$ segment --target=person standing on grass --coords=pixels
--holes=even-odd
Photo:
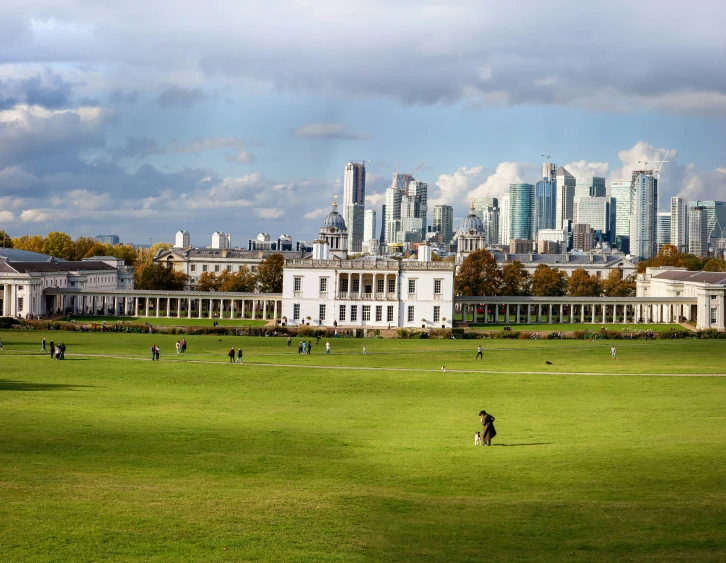
[[[182,341],[182,354],[184,354],[186,350],[187,346],[187,343],[185,338],[183,338]]]
[[[158,345],[155,348],[156,361],[159,361],[160,357],[160,349]]]
[[[367,355],[367,350],[365,344],[363,347],[363,351],[362,353],[363,355]]]
[[[46,340],[45,336],[42,340],[41,348],[40,352],[43,353],[47,353],[46,344]]]
[[[234,363],[235,361],[235,351],[233,347],[232,347],[228,353],[229,359],[230,359],[230,363]]]
[[[65,353],[66,347],[64,343],[62,342],[59,347],[60,351],[60,359],[63,360],[65,359]]]
[[[496,431],[493,424],[495,418],[484,410],[479,413],[481,423],[483,428],[481,436],[482,444],[484,446],[491,446],[491,441],[496,435]]]
[[[52,360],[54,358],[55,350],[54,342],[53,339],[50,343],[50,348],[49,346],[50,352],[50,356]]]
[[[325,346],[326,350],[325,354],[328,355],[330,354],[330,345],[329,341],[326,341],[326,345]]]
[[[478,348],[477,355],[475,359],[483,359],[483,350],[481,345],[479,345]]]
[[[312,346],[312,342],[310,341],[308,341],[307,350],[307,354],[309,355],[311,354]]]
[[[181,349],[181,345],[179,341],[177,341],[175,346],[176,348],[176,353],[179,354]]]
[[[611,354],[612,360],[616,360],[616,349],[614,345],[612,345],[611,348]]]
[[[153,361],[156,359],[156,345],[154,344],[153,343],[151,348],[150,349],[152,362]]]
[[[241,347],[239,347],[237,353],[237,363],[242,363],[243,353]]]
[[[292,339],[291,336],[288,336],[287,341],[287,347],[290,348],[291,348]]]

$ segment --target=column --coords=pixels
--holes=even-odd
[[[145,316],[148,317],[150,313],[150,306],[149,308],[150,302],[150,298],[148,297],[144,297],[145,305]]]
[[[191,318],[191,298],[187,298],[187,307],[186,316],[187,318]]]
[[[551,324],[552,322],[552,304],[549,304],[548,307],[548,323]]]
[[[264,300],[263,305],[263,317],[266,321],[267,319],[267,300]]]
[[[278,318],[278,303],[277,298],[274,302],[274,319],[277,320]]]
[[[529,303],[526,304],[527,312],[527,324],[531,324],[531,304]]]
[[[138,297],[134,297],[134,316],[137,317],[139,316],[139,299]]]
[[[505,324],[509,324],[509,304],[505,304]]]

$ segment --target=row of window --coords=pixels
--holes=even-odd
[[[319,291],[325,294],[328,290],[328,277],[319,277]],[[293,292],[300,292],[302,287],[302,277],[294,277],[293,284]],[[360,279],[353,277],[351,287],[352,293],[360,293]],[[376,293],[383,293],[385,288],[385,280],[379,278],[376,282]],[[408,282],[408,294],[416,294],[416,279],[410,279]],[[442,280],[436,279],[434,282],[434,294],[441,294],[442,290]],[[348,278],[341,279],[341,293],[348,293]],[[388,293],[395,293],[395,280],[388,280]],[[372,293],[372,286],[365,286],[365,293]]]
[[[358,322],[359,305],[339,305],[338,322]],[[361,321],[371,321],[371,313],[374,312],[375,316],[375,322],[383,322],[383,306],[379,305],[374,308],[370,305],[360,305]],[[411,323],[416,322],[415,313],[415,306],[407,306],[407,322]],[[394,321],[394,306],[390,305],[386,307],[386,322],[390,323]],[[293,304],[293,320],[300,321],[301,308],[300,304]],[[321,322],[326,320],[326,304],[319,304],[319,319]],[[436,323],[440,322],[440,306],[434,306],[433,311],[433,322]]]
[[[232,272],[234,267],[231,265],[223,265],[215,264],[213,269],[214,273],[219,273],[223,271]],[[197,273],[197,264],[190,264],[190,272]],[[201,272],[209,272],[209,266],[205,264],[201,266]],[[236,271],[240,271],[248,267],[245,265],[238,265]],[[254,272],[256,268],[254,265],[249,267],[250,271]]]

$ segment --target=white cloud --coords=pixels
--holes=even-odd
[[[258,217],[266,219],[275,219],[280,217],[284,215],[285,213],[284,209],[278,208],[258,208],[254,210]]]
[[[7,223],[12,222],[15,220],[15,216],[13,212],[6,210],[0,210],[0,222],[4,222]]]
[[[40,209],[30,209],[26,210],[23,210],[20,216],[20,219],[25,222],[49,222],[53,217],[52,213],[46,210]]]
[[[330,207],[322,207],[313,210],[303,215],[303,219],[321,219],[325,217],[330,211]]]

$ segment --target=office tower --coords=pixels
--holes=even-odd
[[[436,205],[433,209],[433,230],[439,232],[442,237],[443,244],[450,244],[453,236],[453,207],[448,205]]]
[[[671,214],[669,210],[668,212],[658,212],[657,217],[657,237],[656,237],[657,253],[666,244],[671,244]]]
[[[500,201],[499,232],[499,244],[508,245],[511,238],[510,205],[510,199],[509,195],[504,195]]]
[[[670,210],[671,218],[671,222],[670,243],[677,247],[679,252],[683,253],[687,251],[687,207],[684,198],[676,197],[672,197]]]
[[[698,207],[703,208],[707,211],[708,217],[707,236],[709,240],[713,238],[723,238],[726,233],[726,203],[721,201],[707,200],[709,201],[690,201],[688,204],[689,211]]]
[[[482,222],[485,235],[485,244],[488,246],[500,243],[499,242],[499,207],[492,205],[490,205],[482,210]]]
[[[347,205],[356,203],[361,204],[365,204],[365,178],[366,174],[364,162],[348,162],[345,167],[343,197],[343,201],[344,209]]]
[[[231,235],[227,234],[223,232],[214,232],[212,236],[212,248],[217,249],[227,249],[231,248]]]
[[[599,241],[611,243],[615,241],[615,233],[616,211],[615,202],[612,197],[576,197],[574,204],[575,223],[580,224],[589,224],[590,228],[596,232],[600,232]]]
[[[98,235],[93,239],[96,241],[103,244],[116,245],[120,244],[120,239],[119,235],[113,234],[106,235]]]
[[[347,246],[349,252],[361,253],[364,231],[364,204],[360,203],[354,203],[344,206],[345,213],[343,218],[348,229],[348,239]]]
[[[567,228],[567,220],[573,220],[573,215],[574,195],[576,184],[575,178],[563,167],[559,167],[556,172],[556,194],[557,199],[556,206],[556,222],[555,229]]]
[[[632,256],[639,260],[647,260],[656,255],[657,229],[658,181],[653,175],[653,170],[646,171],[633,171],[632,177],[630,225],[630,251]]]
[[[535,235],[534,229],[535,225],[535,187],[531,184],[510,184],[509,195],[510,217],[510,225],[511,239],[524,239],[533,240]]]
[[[475,213],[479,218],[483,220],[483,215],[486,209],[490,207],[498,207],[499,203],[498,198],[490,197],[485,198],[472,198],[471,202],[472,202]]]
[[[190,234],[187,230],[181,231],[182,230],[176,232],[175,239],[175,243],[174,247],[179,248],[186,249],[191,248],[191,243]]]
[[[418,213],[415,218],[421,218],[421,235],[423,241],[425,238],[428,214],[427,211],[427,186],[428,188],[427,182],[417,181],[412,178],[410,178],[408,185],[408,196],[418,198],[419,201],[418,206]]]
[[[705,255],[708,251],[708,238],[709,218],[708,209],[704,207],[691,207],[689,202],[688,221],[688,227],[689,231],[688,238],[688,252],[697,256]]]
[[[376,232],[376,210],[366,210],[364,214],[364,241],[372,240],[376,238],[375,232]]]
[[[615,233],[616,237],[630,237],[630,219],[632,182],[628,181],[622,182],[611,182],[610,196],[615,199],[616,213],[616,222]]]
[[[385,222],[386,238],[385,242],[395,242],[395,233],[391,239],[390,233],[398,231],[398,226],[395,231],[390,230],[394,227],[390,226],[394,222],[400,222],[401,214],[401,200],[403,196],[403,188],[399,186],[399,179],[397,174],[394,174],[392,185],[387,188],[385,194]]]
[[[386,221],[386,205],[382,203],[381,216],[381,228],[379,240],[381,245],[385,244]]]
[[[546,179],[536,182],[536,230],[543,229],[556,229],[557,196],[556,183]]]
[[[575,188],[574,197],[604,197],[606,194],[605,179],[598,177],[577,177],[575,181]]]
[[[542,164],[542,176],[546,182],[547,181],[555,182],[557,169],[557,165],[548,161]]]
[[[595,231],[591,228],[589,224],[574,224],[572,228],[572,249],[586,252],[590,250],[594,247]]]

